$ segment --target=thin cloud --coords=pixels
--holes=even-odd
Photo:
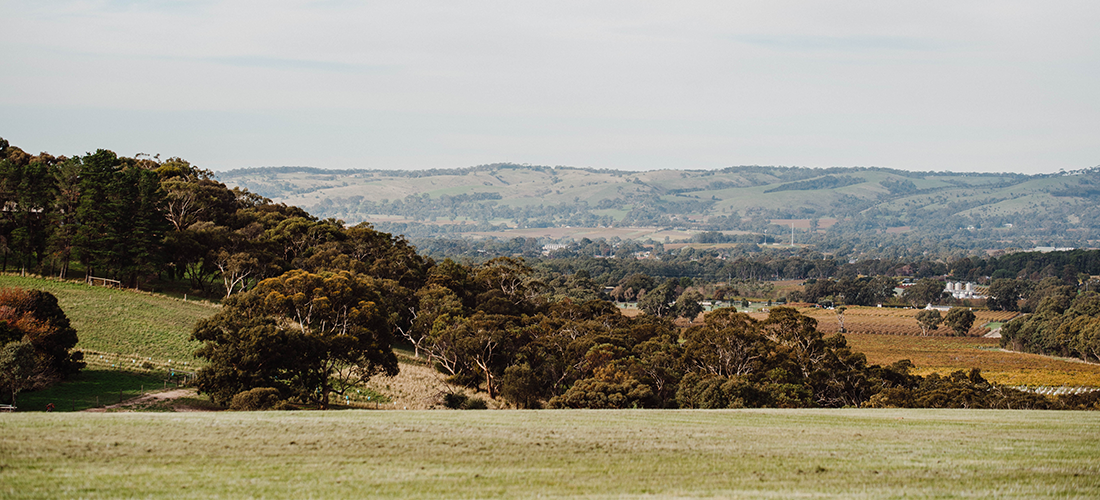
[[[781,50],[796,51],[814,51],[818,50],[843,51],[937,51],[947,48],[944,43],[930,40],[910,37],[882,36],[815,36],[793,35],[748,35],[731,37],[735,42]]]
[[[351,64],[330,61],[282,58],[248,55],[250,56],[232,56],[199,58],[195,60],[242,68],[259,68],[281,70],[317,71],[360,74],[390,72],[397,69],[397,65],[385,65]]]

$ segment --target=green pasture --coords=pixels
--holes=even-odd
[[[171,373],[155,372],[135,372],[106,369],[86,368],[65,382],[43,390],[31,392],[22,392],[17,397],[17,407],[20,412],[28,411],[39,412],[44,411],[47,405],[52,403],[56,412],[80,411],[91,408],[113,405],[148,392],[174,387],[179,378],[172,378]]]
[[[655,498],[681,497],[734,498],[1095,498],[1100,488],[1100,414],[1092,412],[921,410],[541,411],[355,411],[238,413],[49,413],[0,415],[0,496],[7,498]]]
[[[78,335],[77,349],[87,351],[86,358],[90,365],[130,369],[125,364],[140,367],[144,361],[158,368],[166,369],[186,363],[193,365],[196,359],[193,355],[199,344],[189,340],[191,330],[198,320],[216,314],[218,306],[205,302],[189,301],[137,291],[88,286],[84,283],[7,275],[0,275],[0,288],[13,287],[45,290],[55,295]]]

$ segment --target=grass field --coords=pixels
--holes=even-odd
[[[69,282],[0,274],[0,287],[16,287],[45,290],[55,295],[73,326],[77,329],[79,341],[76,349],[88,352],[86,357],[90,365],[121,368],[120,363],[139,366],[145,361],[158,368],[169,369],[187,362],[189,366],[195,362],[193,354],[199,345],[188,340],[195,321],[216,314],[218,306],[206,302],[186,301],[148,293],[89,286],[79,282]]]
[[[921,410],[584,411],[363,411],[357,412],[13,414],[0,417],[0,496],[7,498],[459,498],[644,498],[695,497],[726,498],[1094,498],[1100,489],[1100,412]]]

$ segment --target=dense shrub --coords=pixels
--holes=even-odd
[[[281,402],[279,390],[269,387],[260,387],[237,393],[232,399],[230,405],[230,409],[237,411],[260,411],[274,409]]]
[[[476,410],[488,408],[487,402],[483,399],[479,398],[473,398],[461,393],[446,393],[443,397],[443,403],[445,407],[452,409],[457,409]]]

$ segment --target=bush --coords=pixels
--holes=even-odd
[[[278,389],[267,387],[261,387],[242,392],[234,395],[230,403],[230,409],[237,411],[258,411],[267,410],[278,407],[277,409],[284,409],[286,401],[281,401]]]
[[[480,398],[471,398],[461,393],[448,393],[443,395],[443,403],[445,407],[452,409],[467,409],[471,410],[484,409],[488,408],[486,401]]]
[[[448,408],[453,409],[461,409],[469,398],[465,395],[460,393],[446,393],[443,397],[443,405]]]
[[[484,399],[478,398],[468,398],[463,408],[469,410],[483,410],[488,409],[487,403]]]

